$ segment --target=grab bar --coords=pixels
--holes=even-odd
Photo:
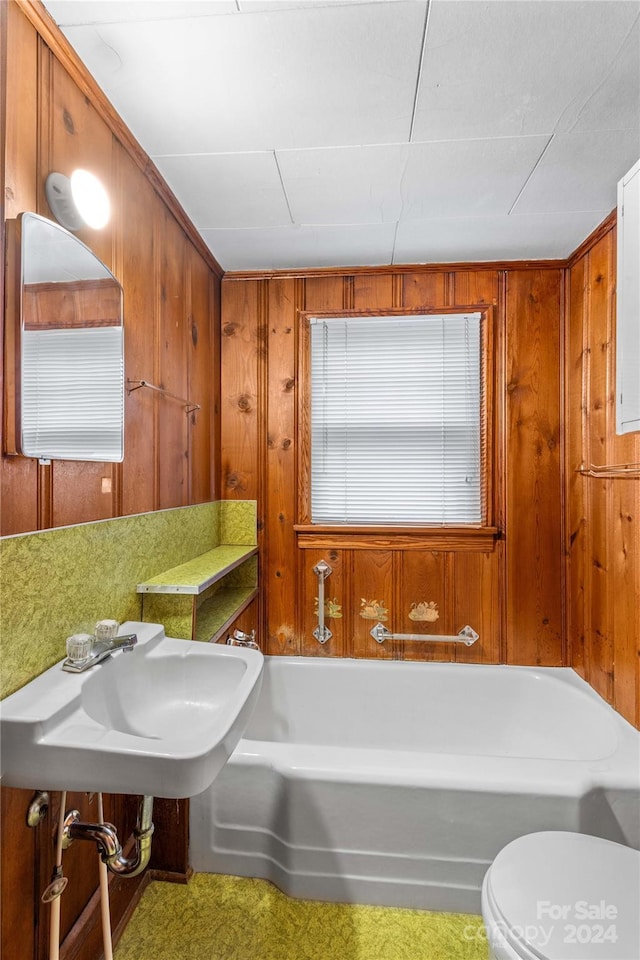
[[[332,568],[322,559],[317,565],[313,567],[313,572],[318,578],[318,626],[313,632],[313,636],[322,644],[326,643],[333,635],[331,631],[325,624],[325,608],[324,585],[325,579],[332,573]]]
[[[387,628],[382,623],[378,623],[371,629],[370,634],[378,643],[382,643],[386,640],[392,639],[401,640],[435,642],[454,642],[463,643],[467,646],[474,644],[479,638],[479,634],[469,625],[464,626],[456,635],[400,634],[394,633]]]

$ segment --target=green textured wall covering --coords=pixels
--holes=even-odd
[[[222,542],[236,543],[255,542],[255,502],[208,503],[9,537],[0,538],[0,627],[1,645],[0,668],[0,696],[5,697],[64,657],[66,637],[77,632],[91,632],[97,619],[112,618],[120,621],[141,619],[141,595],[136,593],[136,584],[211,549]],[[226,536],[237,534],[239,541],[222,539],[223,528]],[[253,541],[242,538],[252,535]]]

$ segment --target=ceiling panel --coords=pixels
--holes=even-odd
[[[555,137],[527,184],[514,208],[516,214],[613,209],[616,205],[616,192],[617,180],[624,175],[640,156],[640,130],[608,131],[605,138],[596,132],[576,132]]]
[[[425,63],[421,81],[413,140],[429,140],[553,133],[559,124],[569,127],[582,106],[606,75],[640,9],[636,0],[613,0],[604,3],[574,0],[526,0],[522,2],[495,2],[434,0],[429,18]]]
[[[567,257],[610,211],[604,210],[588,213],[447,219],[401,222],[398,228],[393,263],[458,262],[502,260],[507,251],[507,260],[561,258]]]
[[[273,152],[258,153],[209,155],[153,158],[155,163],[175,193],[180,196],[182,205],[198,228],[275,226],[292,223]]]
[[[44,0],[95,77],[227,269],[258,269],[421,261],[509,259],[566,256],[615,205],[616,182],[640,154],[640,0],[433,0],[429,8],[422,0]]]
[[[402,219],[416,219],[507,214],[548,143],[548,136],[411,144],[402,186],[403,206]]]
[[[235,0],[48,0],[46,7],[59,25],[90,24],[141,21],[223,15],[238,12]]]
[[[395,224],[376,224],[326,226],[295,226],[258,230],[204,230],[200,231],[223,268],[228,270],[304,268],[312,265],[317,267],[368,264],[390,264],[392,260]],[[360,256],[356,264],[352,263],[355,255]]]
[[[581,107],[575,119],[572,130],[610,130],[630,128],[637,129],[640,124],[640,13],[619,54],[613,59],[606,77]]]
[[[329,224],[394,221],[399,218],[402,206],[401,189],[402,176],[409,149],[407,144],[277,152],[278,162],[294,220],[299,223]]]
[[[344,144],[400,142],[407,139],[410,126],[426,5],[418,2],[326,7],[235,16],[66,28],[67,35],[115,106],[151,155],[250,151]],[[362,10],[366,10],[366,27],[363,31]]]

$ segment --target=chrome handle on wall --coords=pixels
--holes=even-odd
[[[456,635],[400,634],[394,633],[387,628],[382,623],[378,623],[371,629],[370,634],[378,643],[382,643],[386,640],[392,639],[401,640],[435,642],[452,642],[463,643],[467,646],[474,644],[479,638],[479,634],[469,625],[464,626]]]
[[[313,572],[318,578],[318,626],[313,632],[313,636],[322,644],[326,643],[333,635],[331,631],[325,624],[325,592],[324,585],[325,579],[332,573],[332,568],[322,559],[317,565],[313,567]]]

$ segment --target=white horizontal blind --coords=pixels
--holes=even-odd
[[[22,451],[27,456],[48,457],[72,460],[123,460],[124,363],[123,358],[123,326],[91,328],[24,329],[22,334]]]
[[[482,521],[480,313],[460,314],[311,319],[311,521],[316,523],[469,525]]]

